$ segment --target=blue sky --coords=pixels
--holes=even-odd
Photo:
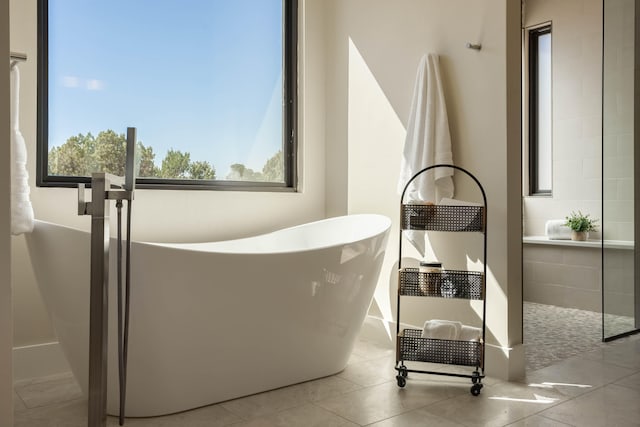
[[[230,163],[242,163],[257,170],[282,147],[281,114],[282,70],[281,0],[111,0],[107,2],[80,0],[49,0],[49,124],[50,146],[63,144],[69,136],[110,129],[124,134],[127,126],[138,127],[138,140],[155,148],[157,165],[169,148],[190,152],[192,160],[207,160],[216,167],[218,179],[226,177]]]

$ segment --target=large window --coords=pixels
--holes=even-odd
[[[137,160],[140,164],[138,187],[219,188],[281,190],[294,189],[296,184],[296,96],[297,0],[112,0],[100,2],[81,0],[39,0],[38,184],[45,186],[65,186],[88,181],[92,172],[123,174],[126,126],[138,128]]]
[[[529,115],[528,119],[529,133],[529,195],[550,195],[552,191],[552,102],[551,25],[546,25],[528,31],[529,88],[528,92],[529,100],[528,107]]]

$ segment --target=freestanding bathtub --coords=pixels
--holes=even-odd
[[[249,238],[219,242],[184,244],[132,243],[131,310],[126,415],[135,417],[168,414],[334,374],[344,369],[372,298],[384,255],[391,220],[381,215],[351,215],[328,219]],[[61,345],[75,376],[86,395],[88,388],[88,359],[90,235],[86,232],[37,220],[33,233],[26,237],[37,281]],[[108,413],[118,414],[115,268],[116,250],[111,240]]]

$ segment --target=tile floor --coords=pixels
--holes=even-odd
[[[581,353],[608,345],[602,342],[602,313],[528,302],[523,302],[523,340],[525,344],[526,363],[527,371],[533,371],[553,364]],[[622,331],[632,330],[632,326],[618,328]],[[610,320],[618,323],[618,318]]]
[[[363,340],[358,342],[348,366],[344,371],[336,375],[165,417],[126,420],[125,426],[135,427],[207,427],[211,426],[266,427],[300,426],[311,427],[375,426],[380,427],[435,426],[640,426],[640,335],[634,335],[534,371],[528,371],[526,380],[507,382],[486,377],[481,395],[476,398],[469,393],[470,380],[463,378],[410,374],[407,386],[401,389],[395,384],[394,351]],[[40,379],[17,383],[14,388],[15,427],[86,427],[86,402],[70,374]],[[117,426],[117,418],[109,417],[107,426]],[[434,365],[428,368],[450,370],[452,366]]]

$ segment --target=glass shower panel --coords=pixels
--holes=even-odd
[[[638,302],[635,268],[635,226],[636,210],[634,201],[635,161],[634,142],[636,138],[634,130],[635,117],[634,92],[635,71],[636,11],[635,0],[604,0],[603,21],[603,168],[602,172],[603,186],[602,193],[603,213],[602,223],[603,289],[603,339],[608,340],[628,333],[638,328],[637,318]]]

